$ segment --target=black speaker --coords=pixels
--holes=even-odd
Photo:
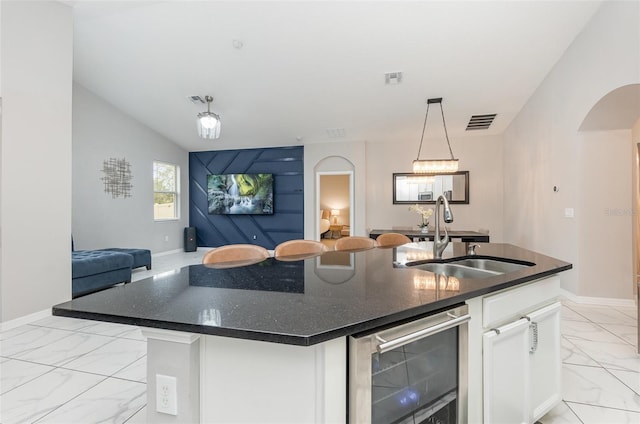
[[[196,233],[196,227],[184,227],[184,252],[193,252],[197,250]]]

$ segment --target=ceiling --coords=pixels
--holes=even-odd
[[[312,142],[361,140],[391,143],[406,139],[419,141],[428,97],[442,97],[450,139],[502,133],[598,8],[599,1],[283,1],[78,1],[67,1],[74,9],[74,80],[139,121],[190,151],[307,144]],[[212,94],[212,110],[222,117],[222,132],[219,140],[202,140],[197,137],[195,118],[207,105],[194,105],[187,96]],[[498,114],[489,130],[464,131],[472,114]],[[443,136],[438,109],[431,109],[427,137]],[[402,72],[402,83],[385,85],[386,72]]]

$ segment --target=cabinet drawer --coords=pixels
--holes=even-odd
[[[555,275],[544,279],[535,281],[514,289],[507,289],[496,294],[488,296],[483,299],[483,328],[489,328],[498,326],[506,321],[523,316],[542,305],[550,303],[556,299],[560,293],[560,281],[559,276]]]

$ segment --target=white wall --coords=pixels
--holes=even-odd
[[[2,143],[0,189],[2,200],[0,204],[0,262],[1,322],[47,309],[71,297],[71,264],[70,257],[71,201],[72,71],[73,24],[71,8],[59,2],[1,1],[1,49]]]
[[[73,199],[72,227],[76,250],[112,247],[132,247],[145,248],[157,252],[183,248],[183,229],[189,224],[188,153],[171,141],[131,118],[80,85],[74,83],[73,94]],[[153,160],[177,164],[180,168],[180,220],[153,222]],[[112,195],[104,192],[102,177],[103,161],[112,158],[126,159],[130,163],[133,175],[131,197],[118,197],[114,199]]]
[[[354,235],[367,235],[370,228],[390,228],[394,226],[415,226],[419,221],[417,214],[408,211],[408,205],[392,205],[392,174],[399,172],[410,172],[419,141],[415,140],[399,141],[394,143],[340,142],[311,144],[305,146],[305,237],[314,239],[316,218],[315,205],[315,166],[328,157],[339,156],[348,159],[354,166],[356,206],[355,213]],[[503,191],[502,164],[502,138],[498,136],[476,137],[478,136],[451,140],[455,155],[460,159],[460,170],[468,170],[470,174],[470,205],[452,205],[455,220],[450,228],[472,230],[489,229],[492,242],[501,242],[503,237],[502,213]],[[445,143],[443,139],[427,141],[429,143]],[[344,170],[330,168],[322,171]]]
[[[469,172],[470,204],[451,204],[455,222],[446,226],[456,230],[472,230],[489,229],[492,242],[501,242],[503,238],[503,218],[502,213],[503,191],[502,164],[502,138],[498,136],[479,137],[452,138],[451,142],[455,157],[459,159],[459,170]],[[421,220],[415,212],[410,212],[408,205],[393,205],[392,200],[392,173],[412,172],[412,162],[416,157],[419,138],[413,140],[398,141],[393,143],[367,143],[367,226],[371,228],[386,229],[396,226],[416,226]],[[441,144],[446,147],[445,139],[425,141],[426,145]],[[436,156],[426,156],[423,150],[422,159]]]
[[[631,277],[631,217],[606,217],[605,208],[629,208],[631,198],[630,137],[620,133],[600,134],[578,133],[578,129],[590,109],[605,95],[616,88],[640,81],[640,4],[636,2],[616,2],[605,2],[546,78],[504,134],[505,210],[505,240],[573,263],[575,269],[562,275],[562,287],[579,296],[631,299],[632,290]],[[601,188],[616,186],[602,195],[594,198],[591,184],[596,184]],[[575,219],[564,218],[565,208],[575,208]],[[596,271],[597,267],[607,267],[609,271],[606,276]],[[554,186],[560,187],[558,192],[553,191]]]

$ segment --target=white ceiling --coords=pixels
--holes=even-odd
[[[281,1],[70,1],[75,13],[74,79],[121,110],[190,151],[305,144],[319,141],[366,140],[372,142],[392,142],[404,139],[419,140],[428,98],[441,96],[451,140],[467,136],[501,134],[598,8],[599,1],[555,1]],[[195,116],[207,107],[193,105],[187,95],[214,95],[212,110],[222,116],[222,134],[220,140],[202,140],[196,135]],[[471,114],[499,114],[489,131],[464,132]],[[427,137],[443,135],[438,109],[431,109]],[[403,71],[404,80],[399,85],[385,85],[384,72]],[[344,130],[344,136],[336,138],[326,130]],[[234,47],[234,39],[243,42],[240,49]]]

